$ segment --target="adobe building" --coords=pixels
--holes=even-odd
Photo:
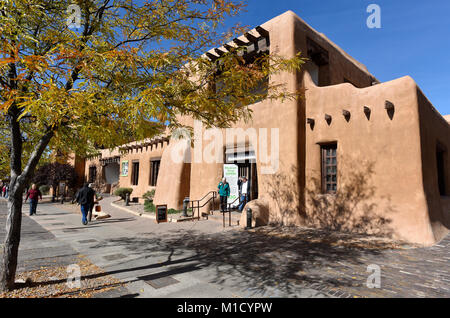
[[[238,176],[246,175],[251,182],[250,199],[242,215],[241,225],[245,224],[247,207],[252,209],[255,225],[262,225],[272,223],[322,228],[387,236],[425,245],[432,245],[448,234],[450,227],[450,116],[441,116],[409,75],[382,84],[360,63],[352,58],[324,35],[317,32],[290,10],[229,43],[205,54],[212,60],[233,45],[246,46],[246,60],[261,54],[278,54],[289,58],[300,52],[309,59],[300,73],[284,73],[270,78],[271,83],[282,83],[290,91],[305,89],[305,97],[298,100],[276,101],[264,100],[249,106],[253,113],[250,123],[239,122],[230,130],[206,130],[188,118],[183,119],[198,132],[193,148],[183,139],[165,136],[121,146],[113,151],[105,150],[98,157],[86,159],[85,176],[88,181],[101,180],[107,192],[118,186],[134,188],[132,196],[138,197],[155,188],[155,204],[167,204],[169,208],[181,209],[184,197],[197,200],[216,190],[226,165],[236,166]],[[209,152],[216,160],[201,157]],[[204,206],[203,211],[210,211],[218,207]],[[267,147],[270,159],[260,151]],[[178,153],[184,160],[177,159],[174,153]]]

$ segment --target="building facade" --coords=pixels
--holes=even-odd
[[[450,116],[441,116],[409,76],[381,83],[362,65],[323,35],[312,28],[293,12],[288,11],[229,43],[205,54],[212,59],[234,44],[247,46],[246,54],[265,52],[291,58],[299,52],[309,59],[301,72],[280,74],[269,79],[272,83],[282,83],[288,91],[305,90],[304,99],[280,101],[264,100],[249,106],[253,112],[251,122],[239,122],[231,129],[205,129],[189,118],[183,118],[186,124],[192,125],[196,134],[192,148],[191,142],[168,135],[125,145],[113,150],[102,150],[99,156],[85,159],[85,180],[102,184],[103,190],[109,192],[120,186],[133,188],[132,197],[140,198],[147,191],[155,189],[154,204],[167,204],[169,208],[181,209],[184,197],[196,200],[217,189],[217,184],[223,176],[225,167],[234,166],[239,176],[246,176],[250,183],[250,201],[246,208],[252,208],[256,226],[272,223],[314,227],[382,235],[426,245],[434,244],[448,234],[450,227]],[[204,212],[218,207],[204,206]],[[241,224],[246,217],[244,209]]]

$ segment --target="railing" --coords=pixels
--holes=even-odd
[[[197,213],[199,220],[200,218],[200,209],[207,205],[208,203],[212,201],[213,207],[214,210],[215,206],[215,200],[217,197],[217,192],[215,191],[211,191],[204,196],[204,197],[199,200],[196,200],[190,201],[192,213],[191,217],[194,217],[195,213],[195,209],[197,209]],[[201,205],[201,201],[205,200],[207,197],[211,195],[212,193],[212,197],[209,197],[209,198],[206,202]]]
[[[229,212],[229,226],[231,226],[231,207],[234,203],[240,199],[239,195],[233,202],[229,203],[227,203],[228,208],[227,209],[226,211],[221,211],[221,212],[223,216],[223,227],[225,227],[225,213]]]

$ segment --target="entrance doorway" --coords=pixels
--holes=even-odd
[[[249,163],[234,163],[238,165],[239,176],[242,177],[246,177],[247,179],[250,183],[250,189],[249,200],[254,200],[258,198],[258,193],[257,172],[257,167],[256,163],[252,163],[248,162]]]
[[[237,153],[235,149],[231,150],[227,150],[226,157],[226,164],[234,164],[238,166],[238,177],[246,177],[250,185],[249,201],[254,200],[258,198],[258,193],[257,170],[256,157],[253,151],[238,152]]]

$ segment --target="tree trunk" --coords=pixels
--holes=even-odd
[[[0,275],[0,291],[9,291],[14,288],[19,246],[21,235],[22,209],[22,193],[23,189],[22,187],[12,186],[9,198],[8,199],[8,214],[6,222],[6,235],[3,248],[2,271]]]
[[[18,135],[20,139],[20,130],[15,128],[16,124],[13,122],[12,136],[13,146],[11,156],[11,171],[10,194],[8,201],[8,214],[6,224],[6,235],[3,248],[2,271],[0,275],[0,291],[9,291],[14,288],[17,263],[18,252],[20,240],[22,213],[22,198],[25,187],[29,182],[40,159],[45,148],[53,136],[53,131],[46,133],[37,144],[24,170],[21,170],[21,143],[17,141]]]

